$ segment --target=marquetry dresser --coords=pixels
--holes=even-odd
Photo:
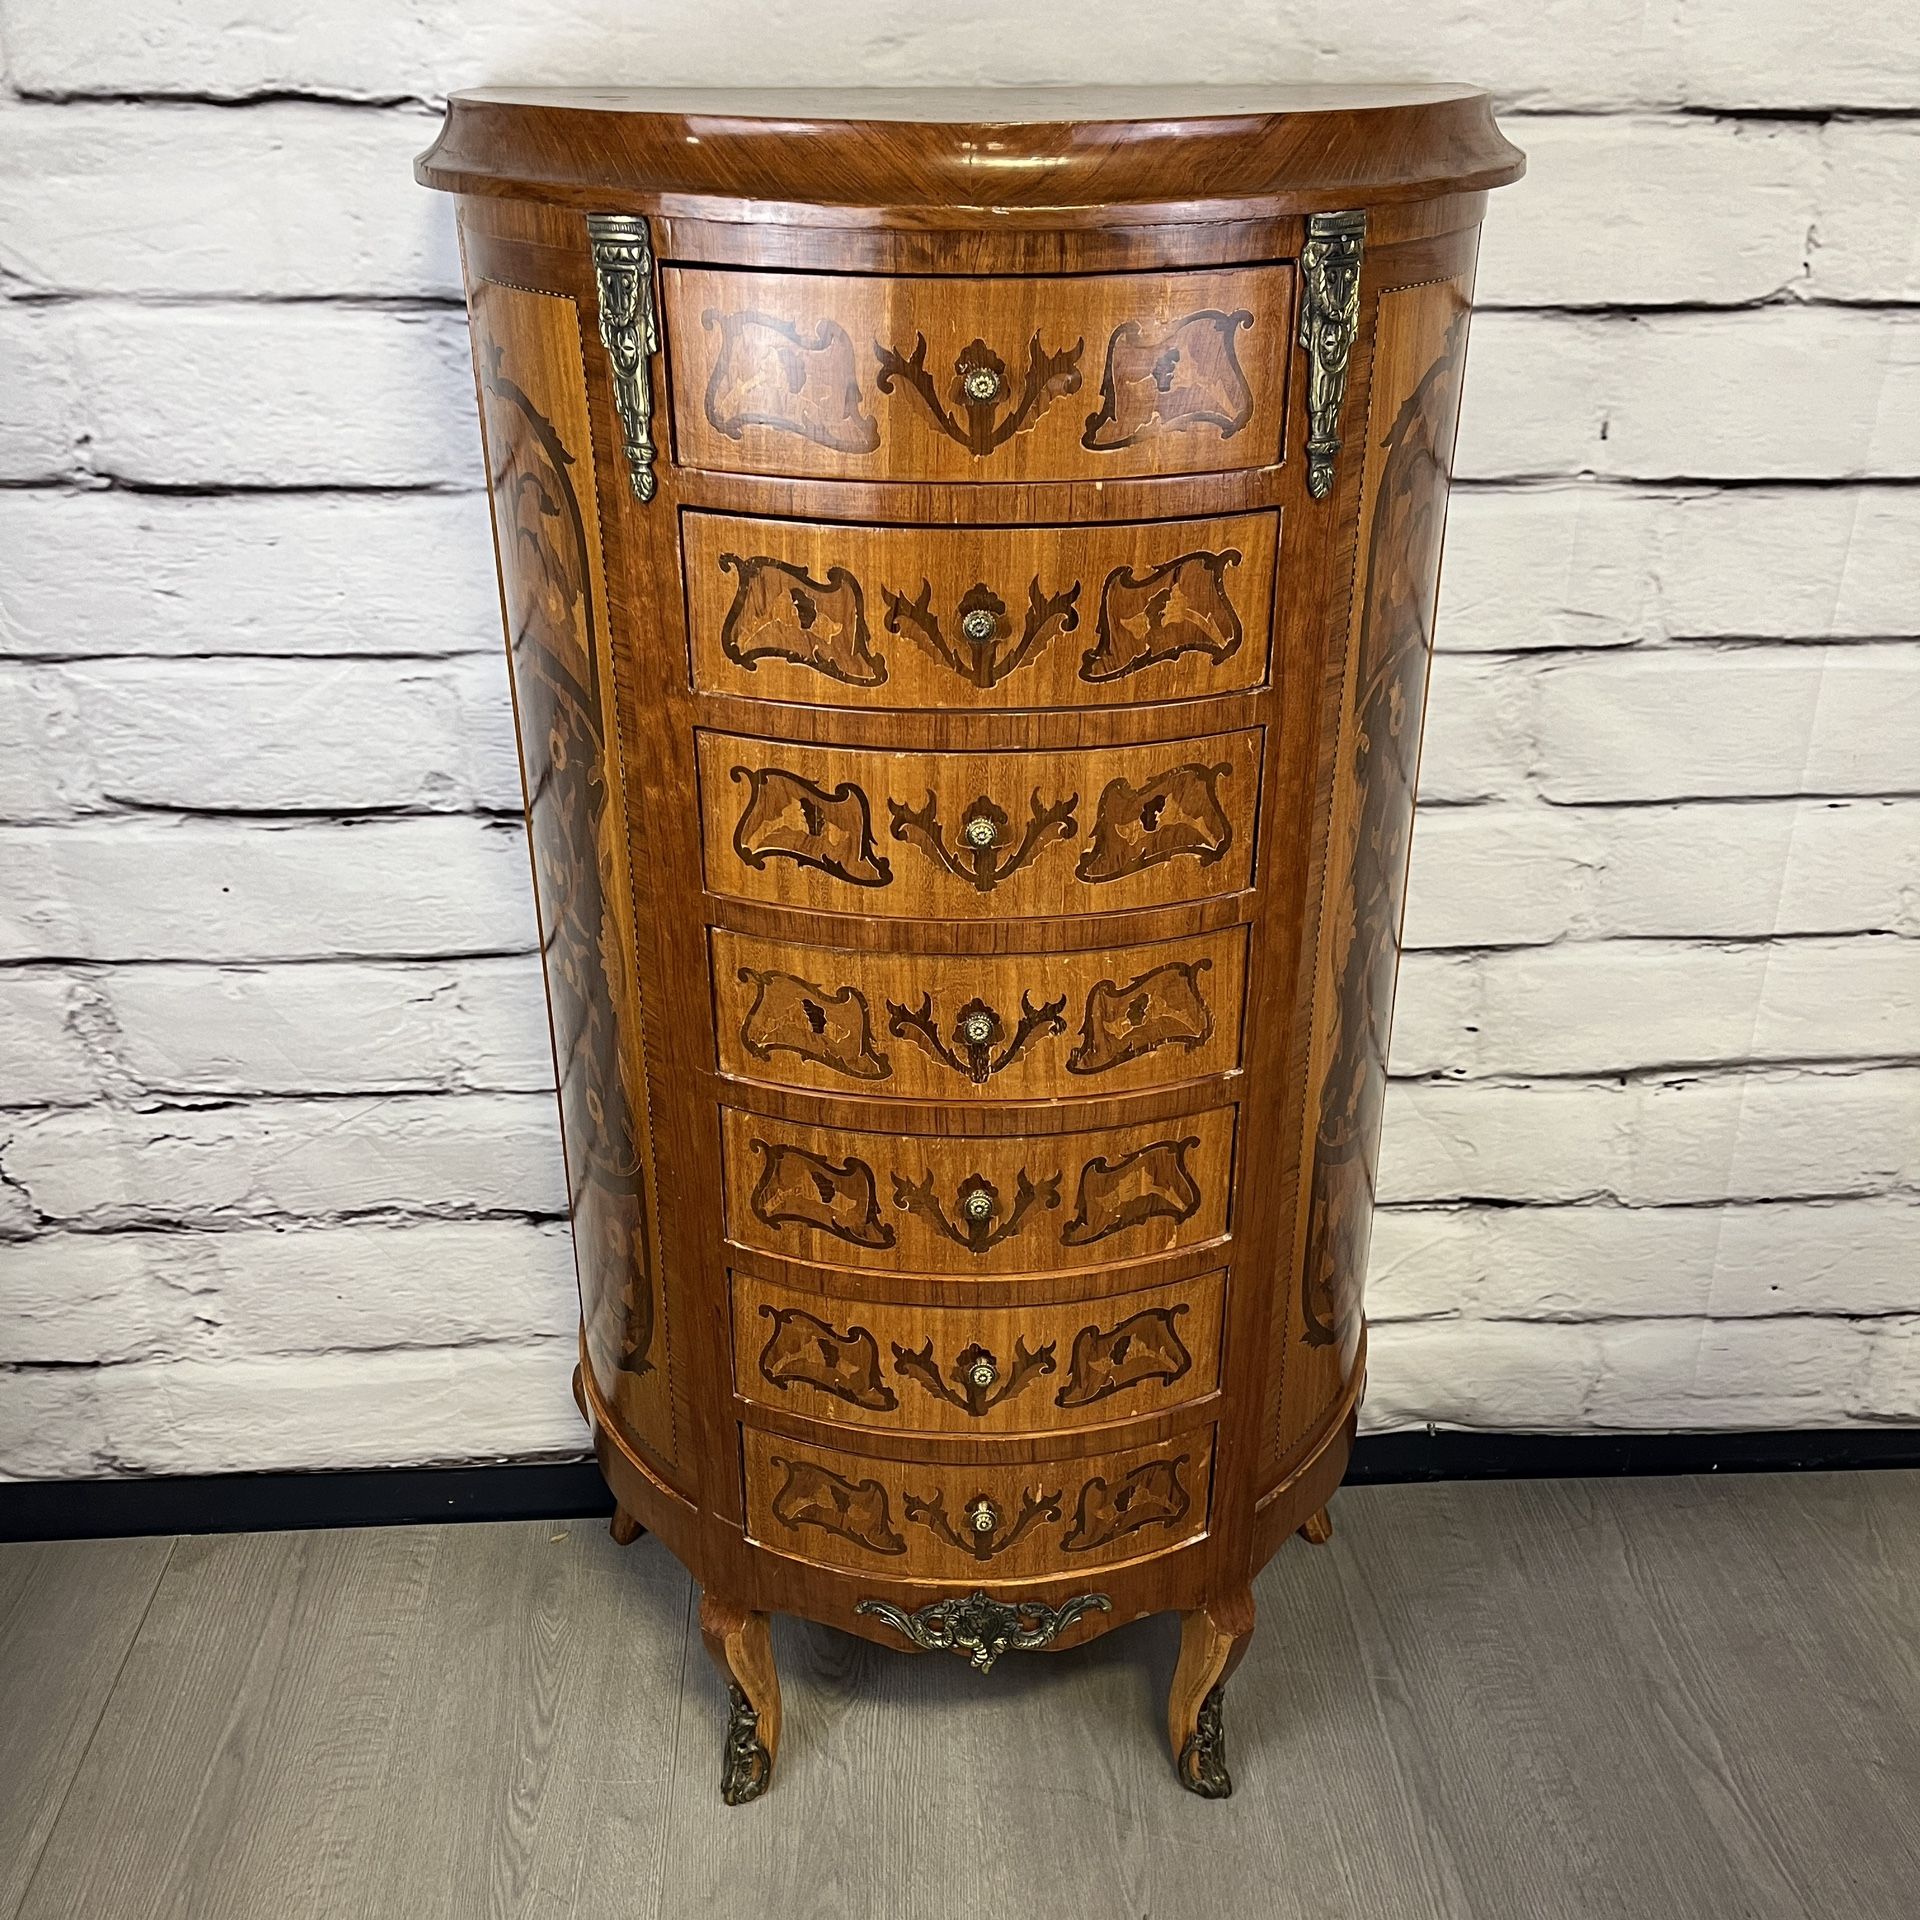
[[[736,1802],[769,1784],[781,1723],[767,1615],[785,1609],[894,1647],[951,1650],[984,1675],[1009,1651],[1066,1647],[1154,1610],[1183,1616],[1167,1724],[1179,1779],[1203,1796],[1227,1793],[1221,1691],[1253,1628],[1252,1576],[1291,1534],[1324,1540],[1364,1377],[1363,1282],[1421,715],[1484,195],[1522,170],[1477,92],[1425,88],[775,93],[483,91],[458,96],[417,177],[457,196],[584,1315],[575,1390],[617,1502],[616,1538],[651,1530],[703,1583],[702,1631],[729,1691],[721,1787]]]

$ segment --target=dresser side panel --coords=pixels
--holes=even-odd
[[[613,656],[580,306],[572,295],[471,274],[468,302],[524,789],[587,1355],[600,1394],[639,1440],[666,1462],[676,1459],[677,1440],[659,1244],[652,1121],[643,1062],[634,901],[620,757]]]
[[[1364,1288],[1419,755],[1445,520],[1471,309],[1471,235],[1444,248],[1445,271],[1386,268],[1381,278],[1361,425],[1349,428],[1349,445],[1364,461],[1325,859],[1310,936],[1316,942],[1299,1251],[1270,1380],[1269,1462],[1284,1472],[1341,1406],[1362,1348]]]

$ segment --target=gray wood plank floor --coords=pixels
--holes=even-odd
[[[1333,1546],[1287,1548],[1260,1581],[1261,1629],[1228,1695],[1235,1798],[1204,1804],[1175,1787],[1158,1732],[1175,1646],[1171,1621],[1141,1622],[1061,1657],[1006,1661],[984,1682],[953,1659],[898,1655],[792,1620],[775,1627],[789,1708],[778,1782],[762,1803],[729,1811],[716,1795],[722,1692],[699,1647],[688,1577],[649,1539],[623,1552],[587,1522],[0,1547],[0,1920],[479,1920],[483,1916],[912,1920],[1252,1920],[1634,1916],[1636,1920],[1907,1920],[1920,1911],[1920,1473],[1357,1488],[1338,1497]]]

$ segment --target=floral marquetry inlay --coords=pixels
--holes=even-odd
[[[1159,1412],[1208,1395],[1217,1383],[1224,1276],[1216,1272],[1095,1301],[992,1301],[972,1290],[944,1292],[931,1301],[836,1299],[808,1288],[736,1271],[733,1282],[736,1370],[740,1392],[763,1405],[867,1428],[982,1435],[1070,1429]]]
[[[1204,1525],[1210,1466],[1207,1449],[1192,1440],[1040,1464],[935,1465],[789,1443],[769,1434],[749,1431],[748,1506],[758,1535],[830,1564],[857,1566],[903,1558],[916,1575],[961,1575],[990,1564],[997,1575],[1122,1559],[1145,1549],[1153,1539],[1179,1539]]]
[[[726,313],[710,310],[702,316],[702,325],[718,332],[721,341],[705,394],[705,417],[716,432],[736,442],[750,426],[793,434],[836,452],[870,452],[879,445],[879,429],[864,410],[852,341],[836,320],[821,317],[805,328],[775,314],[752,311]]]
[[[1138,904],[1167,905],[1239,890],[1250,876],[1259,794],[1259,733],[1248,731],[1160,745],[1025,753],[926,753],[820,747],[715,735],[700,736],[709,880],[715,891],[846,912],[966,917],[1049,912],[1106,912]]]
[[[674,363],[678,457],[691,467],[870,480],[1089,479],[1258,468],[1279,460],[1294,272],[1285,264],[1178,272],[990,276],[741,271],[678,263],[663,270],[669,356]]]
[[[1232,931],[1153,946],[1050,956],[969,957],[791,947],[734,935],[715,935],[715,981],[723,1069],[783,1084],[853,1088],[902,1096],[1052,1096],[1097,1087],[1166,1084],[1235,1066],[1243,974],[1243,937]]]
[[[1253,393],[1237,356],[1236,335],[1253,326],[1254,315],[1245,309],[1231,313],[1212,311],[1191,314],[1164,331],[1151,331],[1131,320],[1115,331],[1108,346],[1100,410],[1088,420],[1082,444],[1097,451],[1125,448],[1154,435],[1205,431],[1226,440],[1245,428],[1253,415]]]
[[[1098,706],[1201,697],[1255,685],[1264,677],[1278,529],[1273,511],[1194,522],[1092,524],[1079,527],[868,527],[687,515],[687,576],[696,682],[753,697],[879,708],[949,707],[957,710]]]
[[[889,1134],[783,1122],[733,1111],[725,1113],[729,1180],[729,1237],[744,1248],[839,1266],[931,1273],[1015,1273],[1106,1264],[1198,1245],[1225,1235],[1234,1111],[1221,1108],[1186,1117],[1175,1133],[1148,1125],[1008,1138]]]

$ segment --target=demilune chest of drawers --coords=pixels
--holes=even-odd
[[[956,1652],[984,1675],[1008,1652],[1066,1647],[1151,1611],[1183,1616],[1167,1729],[1181,1782],[1225,1795],[1222,1689],[1253,1628],[1252,1576],[1291,1534],[1324,1540],[1364,1377],[1363,1274],[1440,547],[1484,194],[1521,170],[1478,93],[1427,87],[955,93],[480,92],[458,96],[417,177],[459,197],[459,220],[557,1070],[583,1319],[576,1392],[618,1504],[616,1537],[652,1530],[703,1583],[702,1632],[729,1688],[722,1793],[751,1800],[770,1783],[781,1721],[767,1615],[785,1609],[891,1646]]]

